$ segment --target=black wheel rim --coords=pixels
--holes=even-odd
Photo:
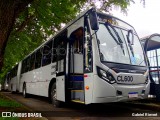
[[[52,99],[52,104],[53,102],[54,106],[56,106],[57,98],[56,88],[52,89],[51,95]]]

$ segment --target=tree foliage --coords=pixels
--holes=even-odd
[[[96,6],[96,4],[95,4],[97,0],[14,0],[15,1],[14,3],[13,0],[2,0],[1,1],[4,5],[0,5],[0,25],[1,29],[0,31],[0,35],[6,33],[4,32],[8,31],[5,38],[0,37],[0,45],[1,43],[0,50],[0,63],[2,58],[4,63],[0,73],[0,78],[2,78],[12,67],[13,66],[21,60],[38,46],[42,43],[51,35],[55,34],[61,27],[62,23],[67,23],[71,20],[81,11],[92,6]],[[114,6],[119,7],[122,11],[126,11],[128,4],[129,6],[131,2],[135,2],[132,0],[99,0],[100,4],[100,10],[110,11]],[[8,17],[13,19],[11,20],[12,24],[8,24],[7,29],[3,28],[5,26],[1,26],[2,20],[5,15],[10,16]],[[12,9],[5,10],[5,7],[11,7]],[[4,52],[2,49],[6,49],[5,50],[5,54],[1,52]]]

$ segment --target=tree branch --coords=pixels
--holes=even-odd
[[[16,31],[17,32],[18,32],[22,31],[25,27],[30,21],[31,20],[33,20],[31,19],[35,17],[32,15],[31,16],[27,16],[26,18],[18,28]]]

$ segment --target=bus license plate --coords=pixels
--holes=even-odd
[[[131,92],[127,95],[129,95],[129,98],[137,98],[138,96],[138,92]]]

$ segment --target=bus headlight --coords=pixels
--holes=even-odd
[[[98,67],[97,68],[97,72],[98,76],[111,84],[112,84],[116,82],[112,74],[108,72],[107,72],[102,69]]]

